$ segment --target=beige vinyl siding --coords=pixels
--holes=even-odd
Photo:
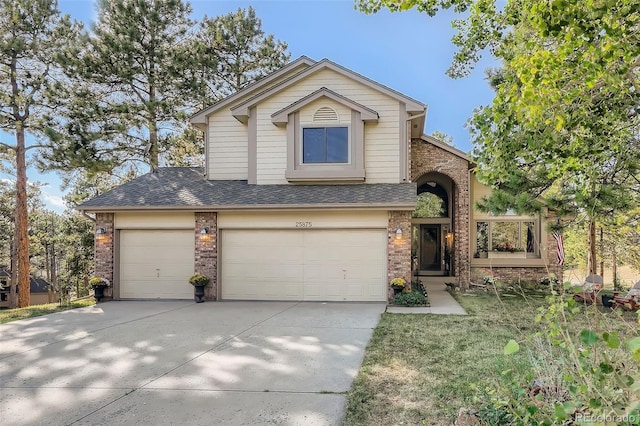
[[[248,127],[237,121],[230,113],[228,109],[224,109],[209,117],[209,134],[208,141],[209,145],[207,162],[208,166],[208,178],[212,180],[248,180]]]
[[[306,229],[355,228],[387,228],[388,222],[388,211],[382,211],[314,212],[304,211],[280,212],[267,211],[263,212],[218,212],[218,228],[223,229],[250,229],[254,228],[267,229],[299,229],[303,225]]]
[[[315,125],[330,124],[328,125],[341,124],[347,126],[351,124],[351,109],[330,99],[320,99],[307,105],[299,111],[300,115],[300,121],[302,126],[311,125]],[[314,114],[320,107],[328,107],[334,110],[338,116],[338,121],[334,121],[315,123],[313,119]]]
[[[160,229],[164,228],[183,229],[195,229],[195,218],[194,213],[188,212],[125,212],[125,213],[115,213],[114,224],[116,229]]]
[[[271,120],[271,114],[284,108],[324,86],[325,87],[378,112],[380,118],[377,124],[371,123],[365,125],[365,166],[367,183],[400,183],[399,172],[399,102],[371,88],[325,68],[259,104],[257,114],[257,133],[258,137],[257,154],[257,184],[287,184],[285,177],[287,157],[287,138],[286,129],[274,126]]]
[[[209,116],[207,162],[207,178],[213,180],[248,180],[248,133],[247,126],[236,120],[230,113],[229,106]],[[290,72],[260,88],[260,92],[268,89],[288,78],[294,73]],[[250,97],[248,94],[237,99],[233,105],[243,102]],[[254,96],[254,92],[249,93]]]

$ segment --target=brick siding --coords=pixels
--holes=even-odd
[[[401,277],[405,279],[410,289],[411,282],[411,211],[389,211],[388,228],[388,283],[394,278]],[[402,237],[398,239],[396,233],[398,228],[402,229]],[[392,298],[393,290],[389,288],[388,298]]]
[[[114,213],[96,213],[95,230],[102,227],[105,231],[105,234],[95,236],[94,244],[95,254],[95,265],[94,276],[101,277],[107,279],[111,284],[104,292],[104,300],[110,300],[113,298],[114,268]]]
[[[217,263],[218,259],[217,252],[217,213],[213,212],[195,212],[195,258],[194,271],[205,275],[210,278],[210,282],[205,288],[205,300],[217,300]],[[203,228],[208,228],[209,232],[204,235],[200,233]]]
[[[454,182],[453,207],[453,224],[454,240],[453,244],[454,258],[454,272],[457,286],[463,289],[468,289],[470,261],[469,211],[470,207],[470,200],[469,161],[421,139],[413,139],[411,145],[411,181],[416,182],[429,173],[440,173],[450,178]]]

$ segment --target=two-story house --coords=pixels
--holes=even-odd
[[[468,155],[423,133],[427,105],[325,59],[317,62],[303,56],[274,73],[190,117],[191,123],[205,133],[205,168],[160,168],[85,203],[79,209],[96,215],[96,274],[113,281],[112,296],[116,299],[191,299],[193,291],[186,279],[196,271],[212,278],[205,295],[210,299],[235,300],[386,301],[389,296],[388,280],[401,276],[409,281],[414,273],[426,277],[446,276],[462,288],[487,274],[487,268],[507,279],[544,277],[555,253],[541,217],[493,216],[476,213],[473,202],[489,190],[475,180]],[[412,218],[419,194],[432,193],[443,201],[440,217]],[[496,251],[508,247],[519,251]]]

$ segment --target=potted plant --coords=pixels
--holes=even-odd
[[[392,279],[390,283],[391,288],[394,290],[394,294],[398,294],[402,292],[404,289],[406,285],[406,281],[404,278],[398,277],[393,279]]]
[[[209,283],[210,279],[205,275],[200,273],[196,273],[189,278],[189,283],[194,286],[194,299],[196,303],[200,303],[204,302],[204,287]]]
[[[108,280],[102,277],[93,276],[89,281],[89,285],[94,289],[94,296],[97,302],[100,302],[104,297],[104,292],[105,288],[109,287],[110,284]]]

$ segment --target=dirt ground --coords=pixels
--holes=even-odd
[[[640,279],[640,272],[628,266],[622,266],[618,268],[618,275],[621,280],[621,283],[625,286],[630,287]],[[587,270],[575,269],[565,269],[564,274],[564,281],[569,281],[577,284],[583,282],[583,281],[587,274]],[[606,288],[613,285],[613,273],[611,268],[605,268],[603,277]]]

